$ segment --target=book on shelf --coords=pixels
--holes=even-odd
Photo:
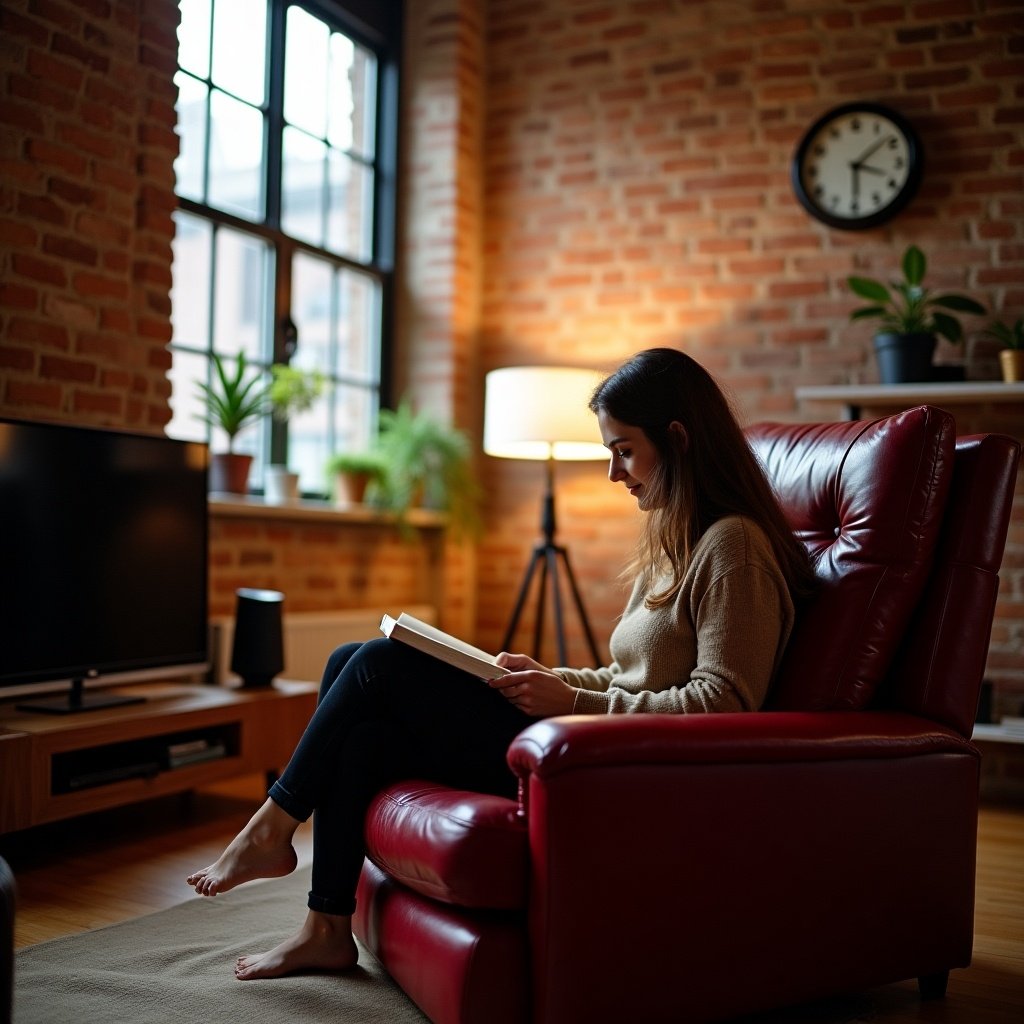
[[[483,679],[495,679],[507,674],[509,670],[498,665],[494,656],[438,629],[406,613],[401,613],[397,619],[387,614],[383,616],[380,627],[382,633],[387,637],[404,643],[461,670]]]
[[[1016,716],[1003,716],[1000,722],[1000,724],[1005,731],[1015,735],[1019,735],[1024,736],[1024,717]]]

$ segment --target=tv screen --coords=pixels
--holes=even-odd
[[[72,683],[80,695],[83,679],[103,683],[162,678],[205,670],[208,662],[207,587],[207,452],[205,444],[101,429],[0,419],[0,686],[12,694]]]

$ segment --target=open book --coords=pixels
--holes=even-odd
[[[495,657],[456,638],[406,613],[402,613],[397,619],[387,614],[383,616],[380,627],[382,633],[389,638],[400,641],[457,668],[483,679],[495,679],[507,674],[509,670],[497,665]]]

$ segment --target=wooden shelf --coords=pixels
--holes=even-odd
[[[208,504],[212,515],[225,518],[238,518],[307,521],[355,526],[395,526],[399,520],[396,515],[362,504],[339,505],[324,501],[301,499],[279,503],[270,503],[257,496],[230,495],[216,492],[209,495]],[[408,510],[405,519],[406,524],[417,529],[442,530],[447,526],[447,516],[442,512],[429,509],[413,508]]]
[[[117,688],[114,692],[143,697],[142,703],[59,716],[18,711],[12,703],[0,704],[0,834],[68,817],[190,789],[236,775],[282,770],[315,707],[318,686],[314,683],[278,681],[271,687],[250,690],[195,684],[150,684]],[[223,739],[225,752],[214,759],[172,768],[163,763],[145,767],[146,757],[133,762],[126,746],[159,753],[173,740],[209,735]],[[103,760],[124,750],[124,771],[138,771],[135,776],[68,788],[68,765]]]
[[[936,405],[1002,403],[1013,402],[1024,404],[1024,383],[995,381],[970,382],[851,385],[796,387],[797,400],[825,402],[844,405],[848,419],[859,419],[863,406],[908,407],[924,404]]]

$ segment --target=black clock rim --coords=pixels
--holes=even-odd
[[[811,216],[831,227],[843,230],[865,230],[886,222],[903,210],[915,197],[923,175],[923,150],[919,137],[911,124],[902,114],[883,104],[867,101],[845,103],[829,109],[808,128],[797,147],[791,162],[791,184],[796,198]],[[803,186],[800,169],[812,140],[823,127],[836,118],[856,112],[871,113],[886,117],[903,133],[907,141],[910,165],[906,184],[897,197],[882,210],[857,218],[839,218],[816,205]]]

